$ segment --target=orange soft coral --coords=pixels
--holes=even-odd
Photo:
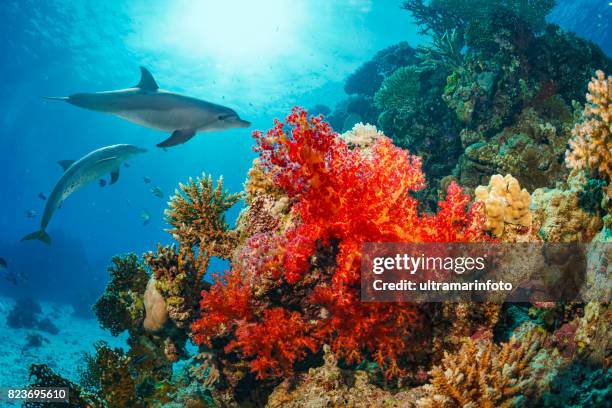
[[[316,351],[326,343],[350,364],[371,356],[390,378],[402,374],[402,362],[413,346],[413,338],[420,319],[416,305],[397,303],[364,303],[360,301],[360,269],[362,245],[367,242],[454,242],[487,240],[484,229],[485,220],[479,203],[469,208],[470,200],[455,183],[451,185],[437,215],[418,214],[418,201],[409,194],[425,187],[420,159],[393,145],[389,139],[381,135],[365,152],[358,148],[351,149],[320,117],[308,117],[304,110],[295,107],[284,123],[278,122],[268,133],[254,132],[263,173],[272,179],[276,187],[283,190],[291,203],[290,222],[277,231],[250,237],[246,242],[251,260],[246,267],[231,271],[227,283],[219,282],[203,294],[201,319],[193,327],[196,341],[209,343],[211,338],[229,336],[230,344],[225,351],[237,353],[251,360],[251,369],[260,378],[289,374],[294,362],[304,359],[308,350]],[[220,294],[229,303],[251,289],[251,315],[237,315],[218,299]],[[294,341],[272,330],[272,322],[284,325]],[[249,308],[241,305],[241,310],[248,312]]]

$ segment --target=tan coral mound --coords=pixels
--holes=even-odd
[[[581,186],[586,182],[580,174],[574,172],[568,180],[569,190],[543,188],[535,190],[532,195],[532,211],[536,223],[540,225],[539,235],[547,242],[590,242],[602,227],[603,223],[597,214],[591,214],[581,208],[580,203]]]
[[[529,192],[525,189],[521,189],[518,181],[508,173],[505,177],[499,174],[491,176],[488,186],[480,186],[475,189],[476,200],[484,202],[487,219],[487,227],[495,235],[499,237],[503,236],[505,224],[509,224],[527,227],[531,226],[531,214],[529,210],[531,199]]]
[[[525,334],[521,340],[514,336],[500,347],[489,341],[475,341],[468,337],[458,353],[454,354],[446,353],[441,366],[434,367],[431,372],[432,382],[424,387],[430,395],[418,401],[418,406],[428,408],[466,407],[471,408],[491,408],[516,406],[524,396],[528,398],[534,387],[533,380],[535,373],[531,364],[543,342],[543,337],[536,328]]]
[[[147,285],[144,295],[144,303],[146,314],[143,324],[143,327],[148,330],[154,332],[159,331],[164,326],[168,319],[168,313],[165,300],[156,288],[156,281],[152,276]]]
[[[569,142],[570,147],[566,156],[566,164],[571,168],[597,172],[603,178],[608,182],[612,181],[612,76],[605,77],[603,71],[597,71],[588,86],[589,92],[586,96],[587,100],[583,115],[583,121],[575,125],[573,132],[573,137]],[[608,196],[612,196],[612,188],[608,187],[607,191]]]

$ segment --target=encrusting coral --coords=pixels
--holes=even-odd
[[[569,148],[566,158],[569,168],[585,170],[600,177],[608,183],[612,183],[612,76],[605,77],[605,73],[599,70],[588,86],[587,102],[584,109],[583,121],[575,125],[572,138],[569,142]],[[612,188],[607,187],[608,196],[612,196]]]
[[[505,223],[527,227],[531,226],[532,218],[529,207],[531,202],[531,197],[529,193],[526,189],[521,189],[518,181],[508,173],[505,177],[498,174],[491,177],[488,186],[478,186],[475,191],[476,200],[484,203],[487,220],[487,228],[491,230],[496,236],[501,237],[504,232]]]

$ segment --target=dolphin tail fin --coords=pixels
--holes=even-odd
[[[47,232],[43,230],[39,230],[39,231],[34,232],[25,236],[21,239],[22,242],[28,240],[39,240],[50,246],[52,241],[50,236]]]
[[[69,97],[63,97],[45,96],[41,96],[45,99],[52,100],[62,100],[66,101],[70,99]]]

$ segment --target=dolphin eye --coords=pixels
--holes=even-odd
[[[233,117],[233,115],[231,114],[223,114],[225,115],[220,115],[218,116],[218,120],[222,121],[229,118]]]

